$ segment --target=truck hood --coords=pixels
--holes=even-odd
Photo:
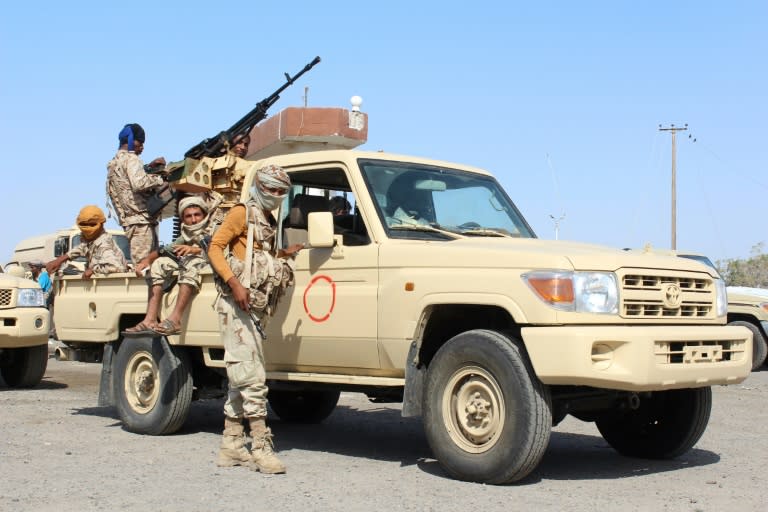
[[[713,277],[718,277],[714,271],[705,265],[695,261],[672,256],[631,252],[599,245],[565,241],[491,237],[476,237],[446,241],[431,241],[397,240],[382,247],[381,264],[385,266],[466,267],[572,270],[585,271],[615,271],[621,268],[641,268],[704,272]]]
[[[0,274],[0,288],[37,288],[40,286],[37,282],[27,279],[14,276],[4,273]]]

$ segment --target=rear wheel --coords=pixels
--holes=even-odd
[[[755,370],[762,366],[765,361],[768,354],[768,346],[765,339],[760,329],[755,325],[746,321],[733,321],[727,325],[732,325],[743,326],[747,328],[752,332],[753,338],[753,359],[752,370]]]
[[[664,459],[673,458],[690,450],[702,436],[706,428],[711,410],[711,388],[705,388],[671,390],[651,393],[647,398],[641,397],[639,407],[634,410],[607,413],[596,419],[596,426],[606,441],[618,452],[626,456],[653,459]]]
[[[308,390],[269,390],[268,397],[270,408],[284,421],[302,423],[320,423],[334,411],[340,396],[340,391]]]
[[[548,444],[552,422],[549,390],[537,378],[525,354],[520,341],[495,331],[473,330],[455,336],[443,345],[429,365],[424,396],[424,423],[428,442],[437,459],[449,474],[458,479],[486,483],[499,484],[517,481],[525,477],[539,464]]]
[[[118,350],[114,360],[114,392],[118,414],[126,430],[137,433],[155,435],[170,434],[181,428],[187,418],[191,404],[193,387],[189,361],[186,353],[181,350],[175,350],[161,337],[147,338],[125,338]]]
[[[46,371],[48,358],[48,344],[36,346],[4,349],[0,357],[0,373],[8,386],[13,387],[31,387],[37,385],[42,379]]]

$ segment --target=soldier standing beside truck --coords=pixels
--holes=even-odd
[[[261,322],[262,316],[272,313],[273,298],[281,293],[293,281],[293,258],[303,246],[299,244],[278,251],[276,232],[277,222],[271,212],[280,206],[290,187],[290,178],[282,168],[270,165],[259,170],[252,186],[250,200],[244,205],[240,204],[232,208],[212,238],[208,254],[212,266],[222,283],[215,306],[225,352],[224,359],[229,385],[228,396],[224,407],[225,423],[217,464],[221,466],[250,465],[251,469],[265,473],[285,473],[286,467],[273,451],[272,432],[266,425],[267,407],[267,391],[263,347],[264,337]],[[250,455],[246,448],[243,421],[244,416],[249,422],[253,441]],[[228,247],[230,256],[224,256]]]
[[[163,187],[164,181],[160,175],[146,172],[165,166],[165,159],[161,156],[145,166],[139,156],[143,151],[146,133],[138,123],[125,125],[119,134],[119,148],[115,157],[108,163],[107,192],[113,206],[119,222],[125,231],[130,243],[131,260],[136,265],[158,247],[157,218],[148,211],[148,200],[150,195]]]

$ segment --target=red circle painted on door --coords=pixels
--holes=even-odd
[[[312,321],[320,323],[326,321],[331,315],[335,306],[336,290],[335,282],[328,276],[324,275],[317,275],[310,281],[305,290],[303,296],[303,306],[306,313]],[[311,288],[321,281],[327,283],[331,288],[331,302],[328,311],[321,315],[313,314],[310,310],[307,301],[308,294]]]

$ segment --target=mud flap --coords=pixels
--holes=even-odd
[[[413,342],[410,347],[405,370],[405,385],[401,417],[414,417],[422,415],[422,404],[426,371],[425,367],[418,367],[416,363],[418,351],[417,342]]]
[[[116,404],[114,396],[113,381],[112,358],[113,360],[113,343],[107,343],[104,347],[102,363],[102,367],[99,390],[98,401],[98,406],[115,406]]]

